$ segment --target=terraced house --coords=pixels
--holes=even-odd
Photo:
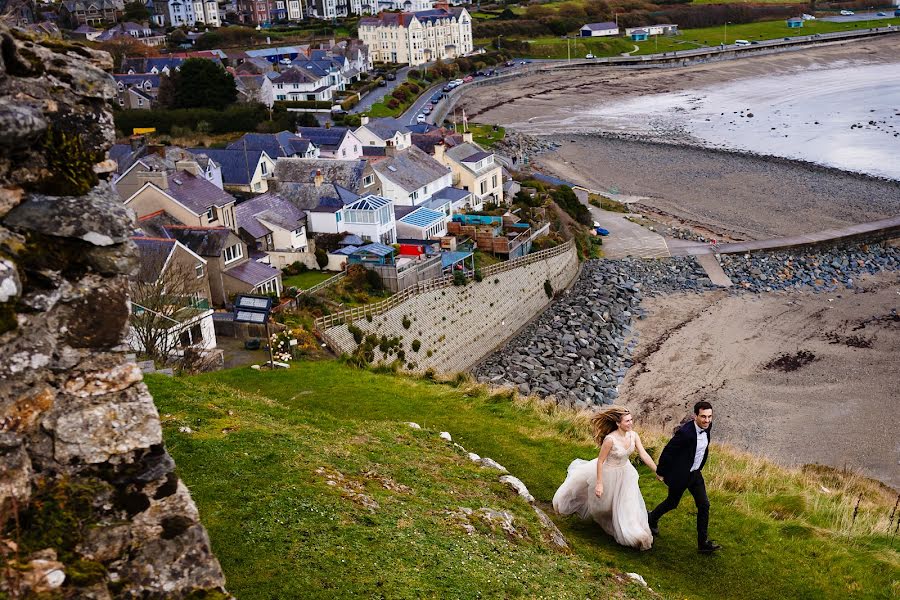
[[[369,46],[373,60],[416,65],[439,59],[451,59],[473,52],[472,21],[467,9],[460,7],[451,8],[446,5],[435,5],[436,9],[414,12],[382,13],[375,17],[368,17],[360,20],[358,34],[360,39]]]

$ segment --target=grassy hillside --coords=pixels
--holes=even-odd
[[[616,573],[638,571],[664,597],[721,598],[891,598],[900,593],[900,556],[890,548],[889,517],[894,497],[875,483],[826,470],[788,471],[756,458],[716,446],[707,469],[712,505],[711,531],[726,549],[710,558],[696,555],[691,499],[662,522],[662,536],[651,551],[642,553],[618,547],[595,526],[572,519],[555,519],[574,549],[570,556],[549,549],[529,507],[496,481],[496,473],[476,467],[461,452],[435,435],[446,429],[468,450],[495,459],[524,481],[538,500],[548,503],[573,457],[589,458],[595,452],[586,434],[584,416],[512,399],[509,393],[491,395],[463,381],[454,386],[361,371],[334,362],[298,363],[288,370],[268,374],[242,369],[186,378],[147,377],[163,419],[167,444],[197,502],[232,591],[240,598],[333,597],[527,597],[572,598],[649,595],[634,584],[623,585]],[[476,521],[476,533],[468,536],[453,513],[462,507],[508,510],[528,539],[515,539]],[[662,499],[665,489],[641,468],[641,486],[649,505]],[[645,432],[645,444],[658,450],[663,439]],[[848,526],[861,493],[860,510],[852,529]],[[404,422],[416,421],[426,429],[413,431]]]

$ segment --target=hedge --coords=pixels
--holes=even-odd
[[[115,128],[128,136],[134,128],[155,128],[158,133],[169,134],[173,126],[189,129],[195,128],[201,121],[209,124],[209,132],[214,134],[243,131],[255,131],[259,123],[268,120],[269,116],[267,109],[262,104],[236,104],[221,110],[201,108],[187,109],[119,110],[113,111]]]
[[[313,109],[330,109],[333,104],[331,101],[275,101],[275,107],[288,108]]]

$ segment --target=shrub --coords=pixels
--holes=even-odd
[[[379,274],[376,271],[367,269],[366,272],[366,282],[369,288],[373,291],[382,291],[384,287],[383,281]]]
[[[316,248],[315,253],[316,262],[320,269],[324,269],[328,264],[329,260],[327,251],[323,248]]]
[[[395,109],[399,108],[400,104],[400,102],[395,98],[390,98],[387,103],[386,106],[391,109]]]
[[[480,269],[475,269],[474,274],[474,279],[477,283],[483,281],[483,275]]]
[[[462,271],[455,271],[453,277],[453,286],[465,286],[467,283],[467,279],[465,275]]]
[[[349,333],[353,336],[354,342],[358,345],[362,343],[364,336],[363,337],[363,331],[352,323],[348,325],[348,329]]]
[[[410,319],[406,316],[404,316],[402,320],[402,325],[405,329],[409,329],[411,325],[411,323]]]
[[[544,283],[544,289],[545,293],[550,300],[551,298],[552,300],[554,291],[551,283],[549,279],[547,279]]]
[[[412,341],[411,347],[414,352],[418,352],[421,347],[421,341],[417,339]]]

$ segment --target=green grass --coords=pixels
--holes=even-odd
[[[590,458],[595,452],[580,419],[511,402],[508,396],[488,396],[474,385],[450,386],[358,370],[330,361],[294,364],[290,370],[269,373],[240,369],[184,378],[146,377],[162,416],[166,443],[198,505],[232,590],[239,598],[334,597],[609,597],[609,568],[640,573],[663,597],[751,599],[790,598],[891,598],[900,593],[900,556],[889,547],[887,515],[894,500],[870,484],[842,479],[829,470],[820,475],[785,471],[763,460],[715,446],[706,470],[712,503],[711,532],[726,548],[710,558],[695,553],[694,512],[689,498],[662,522],[662,535],[651,551],[642,553],[619,547],[593,524],[557,518],[575,553],[561,556],[539,542],[529,509],[434,435],[446,429],[468,450],[494,458],[521,478],[540,502],[548,503],[573,457]],[[469,537],[448,524],[446,509],[488,506],[510,510],[531,535],[531,542],[511,541],[483,530]],[[382,505],[372,513],[326,484],[318,468],[341,472]],[[649,506],[662,500],[665,489],[641,467],[641,487]],[[387,492],[367,471],[411,487],[412,493]],[[864,494],[855,532],[848,536],[847,527],[857,492]],[[658,453],[661,439],[645,433],[647,449]],[[427,431],[408,430],[404,421],[418,421]],[[179,433],[187,425],[194,433]]]
[[[473,141],[481,146],[485,148],[490,148],[497,142],[501,141],[505,136],[505,129],[499,126],[495,131],[493,125],[468,123],[467,130],[473,134]],[[463,130],[463,123],[456,123],[456,130],[462,132]]]
[[[311,270],[295,275],[283,276],[283,284],[285,288],[290,287],[295,287],[299,289],[307,289],[332,277],[337,274],[329,271],[320,271]]]
[[[818,20],[804,22],[804,27],[797,29],[791,29],[787,27],[785,20],[781,20],[731,25],[727,26],[727,36],[725,26],[697,29],[687,29],[677,36],[659,36],[658,40],[651,39],[645,42],[635,42],[641,48],[637,54],[648,54],[686,50],[704,46],[716,46],[724,42],[731,44],[737,39],[753,41],[776,39],[842,31],[864,30],[870,27],[883,27],[889,24],[900,24],[900,19],[881,19],[876,21],[851,23],[836,23]]]
[[[543,36],[535,38],[522,38],[522,40],[530,42],[529,51],[526,56],[530,58],[553,59],[582,59],[589,53],[600,57],[615,56],[632,51],[635,44],[629,39],[619,37],[602,39],[594,38],[581,38],[569,39],[568,44],[566,39],[554,36]],[[486,45],[491,43],[491,40],[478,40],[476,44]]]

